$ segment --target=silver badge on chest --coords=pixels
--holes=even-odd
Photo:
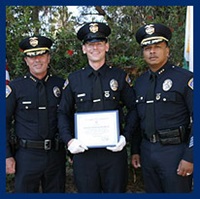
[[[113,79],[111,80],[110,81],[110,87],[113,91],[117,91],[118,87],[118,83],[117,80]]]
[[[107,99],[110,95],[110,91],[104,91],[104,95]]]
[[[162,87],[164,91],[169,91],[171,88],[173,84],[172,80],[170,79],[166,79],[163,83]]]
[[[160,100],[161,97],[161,93],[156,93],[156,100]]]
[[[60,89],[56,86],[53,88],[53,92],[55,96],[56,97],[60,97],[61,93]]]

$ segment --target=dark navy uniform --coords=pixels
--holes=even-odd
[[[143,173],[143,177],[145,186],[145,191],[153,193],[160,192],[176,193],[179,192],[191,192],[191,181],[192,177],[191,175],[184,177],[177,174],[177,169],[179,164],[182,159],[189,162],[193,163],[193,135],[192,131],[193,109],[193,73],[180,67],[175,66],[168,62],[155,73],[156,77],[156,85],[154,93],[154,98],[151,102],[147,98],[148,86],[150,83],[151,74],[150,69],[137,79],[135,83],[134,89],[136,97],[136,104],[140,125],[141,133],[135,132],[132,144],[132,154],[136,154],[140,152],[141,156],[141,161]],[[149,103],[154,103],[155,133],[150,137],[146,134],[145,127],[148,122],[146,118],[146,109]],[[150,45],[156,43],[158,41],[151,40],[151,35],[148,35],[144,41],[150,43]],[[155,34],[161,36],[163,26],[159,26],[160,33],[155,32],[154,39],[163,39],[162,37],[156,38]],[[143,30],[138,30],[139,34],[143,34],[143,36],[140,35],[142,40],[147,33]],[[163,40],[159,40],[161,43]],[[138,145],[141,148],[137,148]],[[155,29],[157,28],[155,24]]]
[[[23,77],[19,77],[12,81],[6,87],[6,129],[7,133],[6,158],[12,157],[16,160],[15,183],[15,192],[19,193],[28,192],[28,193],[39,192],[40,185],[43,193],[65,192],[65,172],[66,152],[64,144],[61,141],[59,137],[57,123],[57,110],[60,102],[64,80],[61,78],[51,75],[47,71],[47,75],[41,80],[38,79],[30,73],[29,73]],[[46,53],[50,50],[46,47],[47,43],[47,38],[43,37],[34,37],[31,47],[29,41],[33,38],[29,38],[23,41],[26,47],[27,45],[27,56],[37,56]],[[39,90],[41,83],[44,85],[45,91],[46,101],[44,105],[39,104],[40,97],[39,96]],[[11,135],[16,137],[14,145],[18,147],[13,152],[13,139],[10,140]],[[47,115],[39,117],[44,110]],[[14,131],[15,132],[11,133],[12,127],[12,123]],[[45,128],[41,131],[42,126]],[[47,134],[43,134],[46,130]]]
[[[68,149],[73,155],[73,165],[75,181],[79,193],[120,193],[125,192],[128,178],[128,171],[127,158],[126,143],[129,139],[132,131],[132,120],[134,113],[134,93],[129,81],[127,74],[121,69],[109,66],[105,64],[105,56],[103,59],[101,55],[106,53],[107,42],[107,38],[111,31],[108,25],[104,23],[94,22],[86,24],[80,28],[77,34],[78,39],[83,42],[84,48],[87,48],[88,66],[69,75],[63,94],[59,108],[59,128],[62,139],[68,145]],[[120,133],[119,140],[116,145],[112,147],[107,146],[94,148],[88,146],[83,146],[79,139],[80,138],[74,139],[74,113],[81,113],[101,111],[111,111],[114,110],[119,113]],[[95,55],[94,56],[97,61],[93,62],[90,56],[93,57],[90,53],[96,51],[96,48],[98,48],[97,52],[102,52]],[[127,114],[125,118],[123,111],[123,107],[127,107]],[[98,66],[98,70],[94,70],[96,63]],[[88,45],[91,45],[92,49],[88,50]],[[92,47],[93,41],[94,44],[99,46]],[[125,128],[121,128],[123,124]]]
[[[73,163],[75,179],[79,192],[101,192],[102,189],[105,192],[124,192],[127,184],[127,155],[125,147],[122,151],[115,153],[111,152],[104,148],[97,149],[96,147],[83,153],[75,154],[73,158]],[[59,108],[59,127],[62,138],[67,144],[74,136],[74,112],[89,112],[94,111],[93,106],[94,102],[93,101],[92,90],[93,70],[89,65],[87,67],[71,74],[68,79],[68,84],[63,92],[63,96]],[[124,120],[122,109],[124,105],[128,108],[128,117],[126,120],[127,123],[123,131],[122,127],[120,133],[124,135],[128,140],[132,129],[131,117],[134,109],[133,90],[127,82],[126,79],[126,73],[122,70],[118,68],[110,67],[105,64],[99,70],[102,84],[103,110],[119,110],[121,128]],[[85,177],[86,172],[88,177]]]
[[[40,179],[42,182],[43,192],[64,192],[65,188],[65,153],[64,144],[56,143],[58,138],[57,117],[57,109],[60,101],[62,88],[64,84],[64,80],[54,76],[48,75],[43,79],[46,88],[48,103],[46,107],[48,110],[48,123],[46,127],[49,133],[46,138],[39,134],[39,127],[38,114],[40,110],[38,104],[38,84],[39,80],[28,73],[26,76],[17,79],[11,82],[7,88],[10,90],[6,100],[6,109],[7,137],[9,138],[11,124],[14,115],[14,131],[19,140],[19,148],[16,152],[15,157],[17,164],[15,179],[15,192],[38,192]],[[7,141],[7,157],[13,156],[13,155]],[[56,144],[60,144],[60,148],[56,148]],[[45,141],[46,143],[46,149],[45,146]]]

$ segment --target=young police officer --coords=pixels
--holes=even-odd
[[[64,145],[59,141],[57,123],[57,110],[61,97],[62,88],[64,84],[64,80],[60,78],[50,74],[48,70],[50,61],[50,53],[49,53],[52,42],[50,39],[43,36],[32,36],[22,40],[19,45],[24,54],[24,59],[29,69],[29,73],[22,77],[13,80],[6,88],[6,121],[7,137],[6,170],[6,174],[15,174],[15,192],[29,192],[27,193],[39,192],[40,185],[44,193],[61,192],[65,192],[65,150]],[[9,141],[11,132],[11,125],[14,120],[14,134],[17,136],[19,147],[15,153],[11,150],[11,146]]]
[[[145,188],[145,192],[169,192],[191,192],[191,182],[193,170],[193,157],[192,153],[193,149],[193,135],[191,129],[193,114],[193,73],[180,67],[175,66],[168,61],[170,51],[169,48],[168,43],[171,38],[171,32],[169,28],[161,24],[149,24],[141,27],[136,34],[136,40],[142,47],[144,59],[149,66],[149,70],[139,77],[136,82],[134,88],[136,95],[136,104],[139,117],[142,137],[142,142],[137,143],[139,135],[134,135],[132,146],[132,163],[135,168],[140,167],[140,156]],[[140,150],[135,146],[140,144]],[[138,154],[141,149],[141,155]]]
[[[118,193],[126,191],[128,167],[127,169],[127,158],[126,143],[129,138],[132,122],[131,120],[134,108],[133,91],[128,82],[127,74],[122,70],[118,68],[108,66],[105,62],[106,53],[109,49],[109,45],[107,38],[111,32],[110,27],[104,23],[93,22],[85,24],[78,32],[76,37],[83,42],[82,48],[83,53],[87,55],[88,61],[88,65],[84,68],[73,73],[69,76],[67,85],[63,92],[63,94],[59,108],[59,129],[63,140],[67,145],[69,151],[73,154],[73,165],[75,181],[79,193]],[[110,110],[119,110],[119,122],[121,126],[119,140],[116,146],[107,146],[96,148],[89,148],[86,144],[75,137],[74,132],[74,114],[82,112],[86,114],[90,112],[100,111],[104,112]],[[124,129],[122,127],[123,115],[122,108],[124,105],[128,108],[128,112],[126,120],[126,125]],[[95,87],[96,83],[94,82],[99,76],[100,81],[99,88]],[[95,131],[90,133],[95,135]]]

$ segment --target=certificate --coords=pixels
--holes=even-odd
[[[118,110],[113,110],[115,111],[105,111],[93,112],[75,113],[75,137],[88,147],[93,148],[101,148],[109,146],[114,146],[118,142],[119,134],[119,121]]]

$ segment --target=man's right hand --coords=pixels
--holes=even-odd
[[[136,169],[140,167],[141,167],[140,160],[140,155],[139,154],[135,154],[133,155],[132,156],[132,161],[131,159],[132,166]]]
[[[77,139],[73,139],[69,141],[68,146],[68,150],[73,154],[81,153],[85,151],[86,150],[88,150],[88,147],[82,143],[78,140]]]
[[[13,157],[8,157],[10,158],[6,158],[6,174],[15,174],[16,161],[15,160]]]

